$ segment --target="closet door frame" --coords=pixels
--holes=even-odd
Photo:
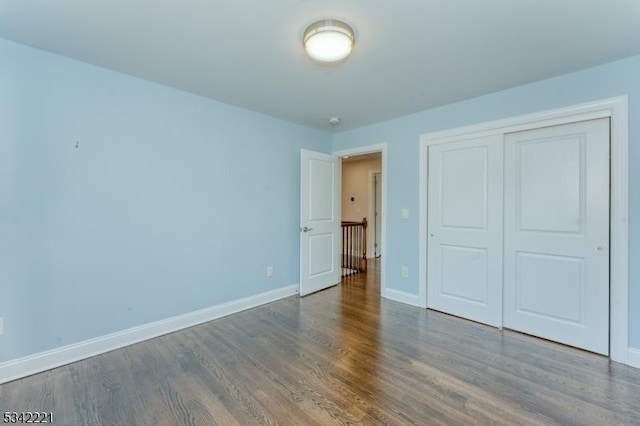
[[[430,145],[457,141],[468,138],[477,138],[516,132],[601,118],[610,118],[611,143],[610,234],[611,245],[610,258],[610,358],[614,361],[634,366],[629,356],[633,350],[629,348],[628,329],[629,308],[628,301],[628,200],[629,196],[628,159],[628,96],[613,98],[520,116],[438,132],[421,134],[420,138],[419,189],[419,297],[426,305],[428,284],[427,275],[427,246],[428,154]]]

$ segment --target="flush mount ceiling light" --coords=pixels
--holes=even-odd
[[[351,52],[354,42],[354,33],[352,28],[347,24],[338,20],[327,19],[315,22],[308,27],[304,32],[303,41],[306,51],[310,57],[318,61],[330,63],[339,61],[347,57]]]

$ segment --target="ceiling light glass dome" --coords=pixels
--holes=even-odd
[[[312,24],[305,30],[303,40],[305,49],[311,58],[321,62],[337,62],[347,57],[351,52],[354,42],[354,34],[352,28],[347,24],[341,21],[335,20],[322,20]]]

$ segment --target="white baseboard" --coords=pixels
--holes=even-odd
[[[0,364],[0,384],[41,372],[117,349],[186,328],[294,295],[299,292],[299,285],[296,284],[203,309],[103,336],[5,362]]]
[[[638,348],[629,348],[628,361],[628,365],[629,365],[636,368],[640,368],[640,349]]]
[[[392,300],[406,304],[422,308],[426,308],[426,301],[422,301],[419,296],[414,294],[387,288],[383,293],[383,297]]]

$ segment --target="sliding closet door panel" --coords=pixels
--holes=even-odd
[[[428,307],[491,325],[502,326],[502,201],[503,139],[501,135],[483,138],[429,146],[428,201]]]
[[[505,136],[505,252],[504,323],[506,327],[603,354],[608,354],[609,340],[609,119],[601,119],[510,134]]]

